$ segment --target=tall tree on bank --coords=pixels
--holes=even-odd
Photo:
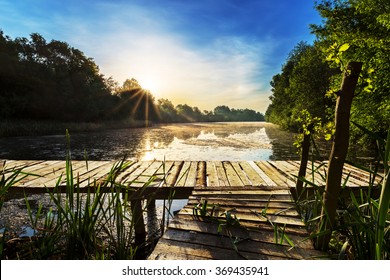
[[[350,89],[357,84],[356,91],[354,95],[354,101],[351,105],[351,119],[379,135],[386,136],[390,126],[390,15],[390,2],[381,0],[337,0],[333,1],[321,1],[316,7],[324,19],[323,25],[312,25],[312,29],[319,39],[321,46],[329,61],[333,62],[334,66],[339,67],[346,71],[341,87],[341,92],[336,91],[341,81],[333,84],[334,93],[339,93],[337,107],[342,107],[340,99],[350,96]],[[340,170],[345,160],[345,146],[348,146],[348,131],[344,134],[339,134],[336,129],[334,146],[331,153],[327,181],[321,227],[330,233],[334,224],[335,216],[335,210],[337,206],[339,189],[341,184],[341,176],[335,169]],[[318,238],[317,246],[321,249],[326,249],[330,238],[330,234]],[[344,124],[343,126],[349,126],[349,118],[340,116],[336,115],[336,126],[342,126],[338,122]],[[359,130],[352,125],[352,134],[355,138],[355,143],[359,136]],[[361,69],[360,84],[357,83],[358,76]],[[348,61],[359,61],[359,63],[347,64]],[[373,232],[381,224],[373,225]]]
[[[317,36],[320,45],[325,54],[334,67],[344,68],[348,61],[359,61],[363,63],[363,67],[361,75],[361,81],[358,85],[357,90],[351,110],[351,120],[360,124],[385,137],[390,124],[390,2],[381,0],[324,0],[317,3],[316,8],[324,20],[322,25],[311,25],[312,32]],[[358,128],[352,126],[352,136],[358,140],[362,134]],[[338,91],[341,82],[339,79],[333,86],[334,92]]]
[[[328,120],[327,108],[333,105],[332,99],[327,98],[326,94],[329,88],[331,78],[335,71],[329,67],[320,48],[316,43],[312,46],[305,43],[301,42],[291,51],[285,64],[283,65],[281,73],[274,76],[271,82],[272,90],[271,103],[266,112],[266,120],[278,124],[284,128],[296,131],[300,129],[299,119],[304,110],[308,112],[313,118],[317,117],[324,121]]]
[[[326,251],[328,247],[335,221],[336,213],[342,182],[343,167],[347,154],[349,145],[350,117],[350,112],[355,90],[362,67],[362,62],[350,62],[347,66],[343,77],[343,81],[339,92],[337,98],[335,117],[335,132],[332,149],[330,155],[325,190],[323,200],[323,206],[321,214],[320,227],[319,232],[329,232],[318,239],[316,245],[318,249]]]

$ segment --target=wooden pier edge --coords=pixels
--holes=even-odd
[[[299,161],[170,161],[130,162],[115,177],[116,181],[115,185],[103,184],[108,181],[107,175],[116,161],[72,161],[73,171],[78,183],[80,192],[93,192],[98,183],[107,186],[100,191],[111,192],[120,185],[130,201],[132,210],[136,213],[142,211],[141,201],[160,199],[188,199],[187,205],[182,209],[168,226],[149,259],[314,259],[323,258],[324,254],[317,251],[306,241],[308,233],[296,209],[291,195],[295,192]],[[65,161],[26,161],[4,160],[0,163],[0,171],[6,180],[18,170],[22,170],[15,185],[8,190],[9,196],[26,193],[45,193],[49,191],[66,192],[66,181],[57,179],[65,175]],[[345,164],[343,178],[349,178],[346,189],[357,192],[370,185],[371,175],[367,172]],[[136,240],[138,244],[144,243],[146,234],[144,220],[140,218],[135,225]],[[308,166],[305,177],[319,186],[324,186],[323,176],[312,172]],[[206,203],[208,204],[201,218],[193,210],[200,207]],[[317,162],[313,164],[320,170],[326,168],[326,162]],[[379,184],[383,179],[379,175],[374,183]],[[309,196],[313,188],[307,188]],[[283,235],[288,236],[288,240],[284,238],[280,239]]]

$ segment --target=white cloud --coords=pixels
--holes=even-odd
[[[209,110],[218,105],[226,105],[236,108],[250,108],[264,112],[268,104],[268,98],[269,92],[268,81],[262,82],[262,74],[266,71],[265,58],[270,52],[272,45],[271,40],[264,42],[251,41],[250,39],[236,36],[217,36],[206,45],[198,46],[191,45],[187,37],[190,33],[176,33],[171,30],[172,19],[161,10],[145,9],[141,7],[132,5],[119,5],[106,3],[97,5],[91,13],[95,13],[99,16],[95,19],[87,14],[70,10],[65,14],[57,13],[42,19],[38,22],[28,23],[32,26],[45,26],[45,31],[35,30],[40,33],[52,33],[54,39],[63,40],[83,51],[88,56],[93,57],[100,67],[102,73],[120,82],[133,77],[139,80],[141,84],[154,84],[156,92],[151,92],[158,98],[168,98],[175,104],[183,103]]]
[[[149,84],[153,81],[158,92],[154,92],[155,96],[171,99],[175,104],[184,103],[210,110],[216,106],[224,104],[233,107],[248,107],[264,111],[265,107],[263,103],[258,103],[261,90],[265,90],[260,78],[262,70],[262,45],[249,44],[239,38],[219,38],[212,44],[206,48],[196,48],[186,45],[181,38],[169,33],[160,32],[156,33],[144,32],[137,33],[133,36],[128,36],[127,30],[119,29],[119,31],[107,36],[97,51],[98,62],[101,66],[102,72],[113,76],[116,80],[123,81],[128,78],[134,77],[140,81]]]

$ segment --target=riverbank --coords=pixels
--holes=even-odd
[[[0,137],[31,136],[57,135],[61,134],[64,135],[67,128],[71,133],[100,131],[113,129],[132,128],[146,127],[149,124],[143,121],[128,119],[125,120],[97,122],[62,122],[51,120],[3,120],[0,124]]]

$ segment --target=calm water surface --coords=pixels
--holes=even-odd
[[[199,160],[272,160],[300,159],[293,146],[294,134],[282,131],[275,125],[262,122],[237,122],[233,123],[205,123],[183,124],[160,125],[150,128],[126,129],[87,133],[71,134],[70,138],[72,158],[82,160],[86,155],[89,160],[118,160],[124,157],[145,160]],[[57,160],[65,159],[67,147],[67,142],[64,135],[56,135],[52,136],[0,138],[0,159],[34,159]]]

